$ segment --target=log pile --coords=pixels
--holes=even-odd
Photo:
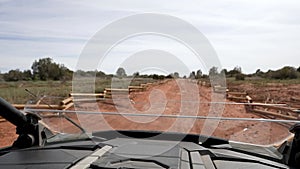
[[[216,93],[224,93],[228,92],[228,91],[227,87],[219,86],[221,85],[215,85],[217,86],[213,86],[213,91]]]
[[[226,95],[227,99],[237,102],[250,103],[252,103],[252,98],[245,92],[231,92],[227,91]]]
[[[128,95],[130,90],[131,89],[125,89],[109,88],[105,88],[104,93],[104,98],[112,98],[114,96],[123,97]]]
[[[73,99],[75,98],[71,97],[69,97],[65,99],[60,102],[60,106],[64,108],[61,110],[67,110],[74,106]]]
[[[267,117],[272,118],[277,118],[291,120],[300,120],[299,112],[297,112],[297,109],[289,107],[280,106],[276,106],[264,104],[260,104],[258,105],[252,105],[250,111],[257,114],[260,114]]]
[[[69,96],[71,97],[67,98],[61,102],[61,106],[63,106],[67,109],[73,106],[74,104],[74,100],[77,102],[90,102],[101,101],[105,101],[109,100],[113,98],[113,96],[117,96],[118,98],[127,97],[132,92],[139,92],[144,91],[150,86],[152,86],[156,84],[157,83],[165,83],[167,81],[162,82],[150,83],[141,84],[138,86],[127,86],[129,87],[125,89],[117,88],[105,88],[103,92],[104,93],[70,93]]]
[[[254,103],[253,102],[252,98],[245,92],[231,92],[227,91],[226,95],[228,99],[236,102],[243,103],[252,103],[250,104],[245,104],[246,110],[249,112],[261,115],[261,116],[273,119],[277,118],[289,120],[300,120],[300,116],[299,107],[293,106],[290,105],[289,107],[285,104],[274,104]],[[300,101],[300,99],[298,98],[291,98],[291,100],[296,101],[294,102]]]
[[[232,101],[240,103],[252,103],[250,104],[245,104],[245,107],[248,112],[254,113],[262,116],[265,117],[273,119],[277,118],[289,120],[300,120],[300,110],[299,112],[300,106],[300,98],[291,97],[291,103],[293,103],[288,105],[286,104],[273,104],[255,103],[254,104],[252,99],[246,92],[228,91],[227,89],[226,95],[227,99],[231,100]],[[216,89],[219,90],[221,89]]]

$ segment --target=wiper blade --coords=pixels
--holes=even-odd
[[[64,114],[61,116],[63,117],[71,123],[82,131],[82,133],[86,133],[86,130],[80,126],[80,125],[75,122],[70,118]]]
[[[47,110],[45,111],[38,111],[42,109],[40,109],[26,109],[26,113],[30,113],[32,114],[39,115],[36,113],[41,112],[52,112],[59,113],[58,117],[62,117],[64,118],[76,127],[81,130],[82,133],[86,133],[86,130],[78,124],[73,120],[67,116],[64,112],[65,111],[56,111],[43,109],[41,110]]]

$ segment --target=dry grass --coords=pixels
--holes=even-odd
[[[19,81],[17,82],[0,82],[0,96],[6,100],[11,103],[22,104],[26,104],[29,100],[33,100],[38,99],[43,96],[52,96],[64,98],[68,97],[70,92],[72,91],[72,81],[60,82],[62,81]],[[111,85],[111,79],[104,79],[96,78],[95,83],[89,85],[95,89],[93,90],[97,93],[103,92],[105,88],[113,87],[116,88],[126,88],[130,85],[139,85],[142,83],[153,82],[153,79],[145,79],[141,78],[135,79],[113,79],[113,85]],[[36,98],[27,92],[25,89],[28,90],[39,98]]]

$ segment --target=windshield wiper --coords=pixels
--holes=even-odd
[[[64,114],[62,114],[63,119],[64,118],[78,128],[83,132],[81,133],[85,133],[86,132],[84,128],[83,128],[78,124],[72,120],[72,119],[68,117]],[[25,91],[35,98],[37,98],[39,97],[27,89],[25,89]],[[53,109],[53,107],[49,104],[48,103],[43,101],[43,99],[40,99],[42,103],[46,104],[49,108]]]
[[[64,114],[62,114],[63,119],[64,118],[78,128],[83,132],[81,133],[86,133],[86,130],[80,126],[80,125],[75,122],[70,118]]]

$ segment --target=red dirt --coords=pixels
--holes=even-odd
[[[15,129],[15,126],[12,124],[6,121],[2,122],[0,122],[0,147],[3,147],[10,146],[17,137]]]
[[[129,98],[124,96],[120,97],[116,96],[113,101],[103,101],[92,103],[75,103],[77,110],[83,110],[109,112],[114,112],[147,114],[166,115],[216,116],[242,118],[262,118],[259,116],[251,113],[247,113],[244,105],[226,105],[223,111],[221,104],[215,104],[211,105],[207,102],[216,101],[230,101],[224,100],[222,95],[217,94],[213,97],[218,99],[212,101],[212,89],[208,87],[199,86],[186,80],[170,80],[165,83],[158,85],[154,85],[150,87],[145,91],[141,92],[134,92],[130,94]],[[180,119],[176,118],[150,117],[135,117],[92,114],[80,114],[78,117],[82,126],[89,131],[113,129],[121,130],[124,129],[135,130],[133,129],[147,130],[172,131],[190,133],[197,133],[207,135],[211,135],[235,141],[239,141],[257,144],[262,144],[266,145],[275,143],[281,141],[289,135],[287,127],[277,123],[242,121],[223,121],[205,120],[201,119],[195,120],[188,118]],[[248,92],[255,100],[257,95],[263,94],[263,91],[272,91],[279,95],[270,94],[270,98],[278,99],[280,94],[286,98],[290,96],[290,94],[299,92],[300,85],[296,85],[284,90],[287,87],[282,85],[283,91],[281,87],[268,85],[264,88],[260,89],[261,93],[254,87],[250,85],[240,85],[239,91],[244,90]],[[14,133],[15,129],[12,125],[7,122],[2,122],[0,125],[1,133],[0,142],[1,146],[8,146],[16,137]],[[47,122],[55,125],[55,129],[65,132],[76,132],[72,126],[64,121],[50,118]],[[78,119],[73,115],[67,115],[76,120]],[[288,101],[282,99],[277,102]],[[200,104],[196,101],[200,98]],[[215,113],[217,112],[224,112],[221,114]],[[262,96],[258,96],[260,99]]]
[[[300,95],[300,84],[287,84],[275,83],[259,84],[245,83],[243,84],[229,84],[229,89],[232,91],[244,91],[248,93],[256,102],[269,103],[291,103],[290,100],[291,97],[299,97]]]
[[[168,118],[158,117],[160,118],[150,117],[129,117],[119,116],[119,117],[107,115],[103,116],[99,115],[91,119],[89,115],[81,115],[80,119],[85,128],[89,129],[90,131],[102,129],[130,129],[170,131],[190,133],[198,133],[206,135],[211,135],[232,140],[265,145],[281,141],[289,135],[288,128],[276,123],[241,121],[224,121],[202,120]],[[183,115],[214,116],[220,115],[224,117],[247,118],[261,118],[261,117],[251,113],[246,112],[244,105],[226,105],[222,114],[213,113],[213,111],[218,112],[222,112],[222,107],[217,104],[211,106],[207,103],[211,101],[211,88],[200,86],[195,86],[195,84],[182,80],[172,80],[160,85],[151,86],[147,91],[131,93],[130,97],[131,101],[124,99],[114,100],[115,105],[109,104],[102,102],[97,103],[100,111],[107,112],[138,113],[172,115]],[[96,103],[84,103],[77,107],[81,110],[90,109],[89,107],[95,107]],[[201,104],[190,102],[197,98],[199,96]],[[212,101],[223,101],[222,96],[216,96],[220,99]],[[209,115],[210,110],[212,111]]]

